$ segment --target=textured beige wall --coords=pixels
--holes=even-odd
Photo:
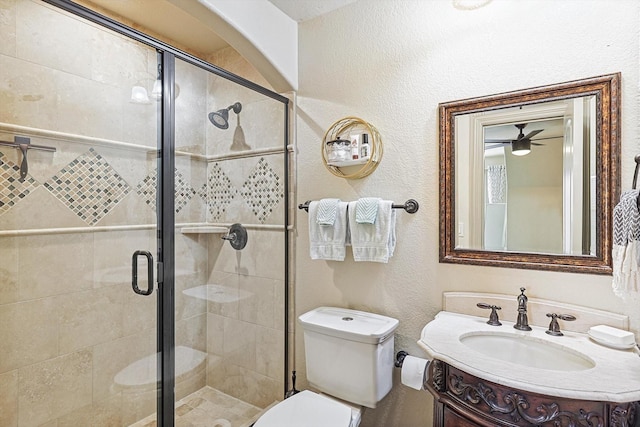
[[[210,55],[205,59],[209,62],[227,71],[231,72],[266,88],[273,90],[271,86],[263,76],[257,71],[255,67],[239,54],[236,50],[231,47],[226,47]]]
[[[299,314],[324,304],[370,310],[400,319],[395,348],[422,355],[415,343],[423,326],[442,308],[442,291],[484,291],[516,295],[519,286],[527,286],[529,296],[573,303],[630,315],[632,330],[640,331],[639,307],[624,303],[611,293],[611,276],[602,276],[442,264],[438,263],[438,103],[622,71],[622,188],[629,188],[634,166],[633,158],[638,152],[638,85],[640,5],[637,1],[494,1],[484,8],[472,11],[456,10],[450,1],[394,0],[361,1],[300,25],[298,110],[297,117],[298,201],[331,197],[352,200],[364,196],[377,196],[401,202],[414,197],[421,203],[420,211],[414,215],[398,213],[398,246],[389,264],[354,263],[350,254],[344,262],[311,261],[308,254],[307,213],[298,210],[296,309]],[[383,138],[385,151],[380,167],[368,178],[350,182],[333,176],[323,167],[318,148],[325,130],[336,120],[347,115],[357,115],[377,126]],[[430,425],[431,399],[427,392],[417,392],[400,385],[396,374],[394,389],[375,410],[366,410],[362,427],[417,427]],[[296,341],[298,374],[305,370],[300,330]]]

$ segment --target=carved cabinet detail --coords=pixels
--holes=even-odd
[[[515,389],[484,380],[457,369],[439,360],[434,360],[429,367],[429,376],[425,383],[426,387],[434,396],[434,427],[475,426],[489,427],[502,426],[511,427],[530,426],[553,427],[639,427],[640,423],[637,416],[637,402],[619,403],[592,401],[584,401],[543,395]]]

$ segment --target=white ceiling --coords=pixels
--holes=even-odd
[[[552,119],[526,122],[526,126],[523,130],[524,135],[526,135],[530,132],[536,130],[544,130],[532,138],[535,140],[545,138],[559,138],[563,137],[564,133],[563,121],[561,117],[556,119]],[[515,139],[518,137],[520,130],[513,124],[507,125],[488,126],[484,128],[484,135],[485,139],[499,139],[510,140]]]
[[[300,22],[312,19],[340,8],[348,4],[353,3],[358,0],[268,0],[273,4],[294,20]]]
[[[154,35],[169,39],[180,48],[191,51],[197,54],[208,55],[229,45],[226,41],[222,39],[210,28],[194,17],[190,15],[167,0],[84,0],[88,7],[95,5],[105,10],[111,14],[115,14],[133,23],[135,27],[142,27],[145,31],[150,30]],[[317,17],[354,2],[358,0],[268,0],[294,20],[300,22]],[[236,0],[240,1],[253,1],[251,0]]]

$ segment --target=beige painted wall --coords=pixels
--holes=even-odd
[[[632,330],[640,331],[640,310],[617,299],[611,292],[611,276],[601,276],[443,264],[438,263],[438,103],[622,71],[622,189],[629,189],[634,167],[633,156],[639,152],[638,133],[640,3],[633,1],[494,1],[484,8],[472,11],[456,10],[450,1],[398,0],[359,1],[325,16],[299,24],[299,84],[297,121],[298,201],[331,197],[352,200],[365,196],[377,196],[401,202],[414,197],[420,202],[420,210],[416,215],[398,214],[398,246],[389,264],[355,263],[350,253],[344,262],[311,261],[308,254],[307,213],[297,211],[296,311],[300,313],[324,304],[370,310],[400,319],[395,348],[423,355],[415,343],[423,326],[441,309],[442,291],[486,291],[516,295],[520,286],[527,287],[529,296],[579,304],[630,315]],[[376,126],[382,135],[386,152],[380,166],[370,177],[350,182],[333,176],[321,164],[319,145],[325,130],[336,120],[347,115],[358,115]],[[431,425],[431,399],[427,392],[417,392],[400,385],[397,372],[394,388],[375,410],[366,410],[362,427],[414,427]],[[298,375],[303,378],[304,355],[300,329],[296,341]]]
[[[509,204],[507,210],[507,248],[512,251],[536,252],[545,253],[563,253],[563,150],[562,141],[555,141],[542,146],[534,146],[534,150],[526,156],[519,157],[509,153],[505,156],[508,180],[507,187],[507,199]]]

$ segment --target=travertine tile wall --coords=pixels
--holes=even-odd
[[[207,303],[207,350],[208,354],[207,385],[257,406],[264,407],[282,398],[284,387],[284,276],[285,268],[284,249],[285,177],[284,152],[260,155],[251,152],[237,158],[227,158],[237,124],[236,113],[229,112],[229,129],[221,130],[205,120],[206,153],[220,159],[211,161],[207,164],[207,186],[200,189],[199,194],[207,197],[207,221],[211,223],[241,223],[248,226],[248,244],[242,251],[236,251],[216,235],[208,237],[208,275],[205,283],[216,286],[216,292],[223,292],[226,298],[217,299],[211,295]],[[206,117],[208,112],[220,110],[239,101],[242,105],[240,124],[247,144],[254,150],[282,148],[284,139],[284,105],[213,75],[207,75],[206,110],[199,101],[183,105],[192,112],[190,116]],[[190,80],[200,77],[197,72],[177,63],[176,81],[180,82],[183,76],[188,75]],[[273,226],[272,229],[252,228],[251,225]],[[222,51],[217,58],[224,62],[225,55]]]
[[[55,153],[29,150],[29,174],[23,184],[17,180],[21,157],[15,149],[3,148],[0,152],[0,231],[18,234],[0,237],[0,338],[4,344],[0,348],[0,426],[81,425],[84,419],[95,425],[127,425],[151,407],[140,399],[123,399],[123,393],[114,387],[114,374],[131,363],[155,352],[156,301],[133,294],[130,287],[130,253],[138,248],[155,252],[155,232],[151,229],[118,231],[118,226],[154,224],[155,214],[138,192],[142,181],[155,170],[155,154],[146,147],[155,147],[156,106],[129,104],[130,88],[149,69],[155,69],[155,51],[66,16],[39,1],[11,0],[0,2],[0,31],[3,41],[0,56],[0,105],[1,139],[11,141],[14,134],[22,134],[20,126],[43,131],[28,133],[33,143],[57,148]],[[126,142],[134,145],[126,149],[103,140]],[[67,138],[54,132],[97,138]],[[91,232],[91,226],[110,231]],[[204,201],[198,211],[204,213]]]
[[[208,255],[210,275],[207,283],[218,285],[236,297],[228,301],[209,301],[207,313],[207,350],[209,354],[207,377],[207,384],[224,392],[260,407],[264,407],[282,398],[284,387],[284,365],[285,261],[284,257],[285,231],[277,228],[272,230],[248,230],[248,244],[242,251],[234,251],[231,246],[214,239],[210,242]],[[228,173],[231,190],[242,183],[241,175],[248,176],[243,183],[256,179],[267,182],[272,179],[271,185],[260,185],[253,187],[251,209],[236,210],[232,208],[222,212],[220,219],[224,222],[239,216],[241,222],[251,222],[251,216],[264,218],[264,222],[274,225],[281,223],[284,213],[284,187],[273,183],[281,181],[284,174],[282,155],[231,160],[209,165]]]
[[[29,150],[29,175],[23,184],[16,180],[21,157],[16,149],[0,149],[0,234],[0,289],[0,426],[27,426],[128,425],[154,411],[155,391],[119,387],[113,379],[122,369],[155,353],[156,298],[138,296],[131,291],[130,255],[139,248],[156,254],[155,229],[144,226],[155,223],[156,105],[129,103],[131,86],[142,84],[150,91],[156,71],[155,51],[62,12],[41,2],[28,0],[0,0],[0,140],[10,140],[28,126],[32,143],[56,147],[56,153]],[[208,367],[177,387],[178,398],[208,384],[260,406],[282,396],[282,314],[284,310],[284,232],[250,228],[248,248],[238,253],[216,235],[176,235],[176,344],[210,353]],[[176,158],[176,221],[188,223],[212,222],[282,225],[284,212],[284,174],[283,153],[209,162],[189,155]],[[242,125],[249,144],[254,148],[282,146],[283,108],[263,101],[245,89],[227,94],[230,83],[178,62],[180,92],[175,104],[177,149],[198,154],[225,154],[231,142],[236,122],[233,116],[226,134],[206,122],[206,113],[238,101],[243,102]],[[186,295],[182,291],[208,283],[219,284],[253,295],[225,309]],[[217,363],[240,355],[233,363]],[[154,363],[146,375],[154,379]],[[122,226],[140,226],[130,231]],[[141,283],[146,269],[141,265]]]

